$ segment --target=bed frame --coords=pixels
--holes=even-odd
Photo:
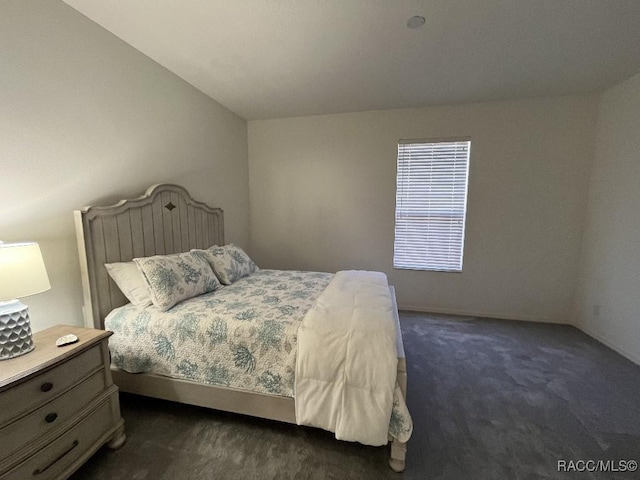
[[[193,248],[205,249],[214,244],[224,245],[224,232],[223,211],[193,200],[185,189],[177,185],[163,184],[150,187],[142,197],[130,200],[123,200],[114,205],[102,207],[90,206],[74,212],[84,298],[83,309],[86,327],[104,329],[104,319],[111,310],[127,303],[126,299],[106,272],[105,263],[130,261],[137,257],[185,252]],[[120,391],[295,424],[295,403],[293,398],[269,395],[220,386],[208,385],[146,373],[131,374],[112,367],[113,379]],[[398,379],[402,392],[406,397],[406,365],[393,287],[390,287],[394,307],[398,344]],[[393,440],[391,444],[390,466],[397,472],[405,469],[406,444]]]

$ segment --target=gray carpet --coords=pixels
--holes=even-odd
[[[559,479],[640,478],[639,472],[557,472],[558,460],[640,460],[640,368],[573,327],[565,326],[447,316],[401,313],[401,322],[408,362],[409,387],[408,402],[416,427],[410,443],[405,474],[394,474],[387,465],[388,449],[368,447],[337,441],[327,432],[123,394],[120,402],[129,440],[118,452],[102,448],[71,478],[78,479],[386,479]]]

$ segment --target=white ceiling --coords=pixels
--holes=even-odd
[[[275,118],[308,115],[571,94],[603,90],[640,71],[640,0],[69,0],[65,2],[245,119]],[[406,22],[413,15],[425,16],[426,24],[418,30],[407,29]]]

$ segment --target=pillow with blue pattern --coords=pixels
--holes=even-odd
[[[192,249],[191,252],[205,259],[210,265],[220,282],[224,285],[230,285],[239,279],[260,270],[251,259],[241,248],[233,244],[229,244],[221,247],[215,245],[205,250]]]
[[[213,291],[221,286],[209,263],[201,257],[188,252],[175,254],[154,256],[134,259],[147,284],[151,297],[152,303],[162,311],[166,311],[181,301],[205,293]]]

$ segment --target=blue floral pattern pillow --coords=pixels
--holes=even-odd
[[[239,279],[260,270],[251,259],[241,248],[233,244],[229,244],[224,246],[213,246],[205,250],[191,250],[194,255],[199,256],[208,262],[219,280],[224,285],[230,285]]]
[[[207,261],[200,256],[188,252],[163,256],[161,255],[134,259],[148,286],[153,304],[162,311],[166,311],[181,301],[190,298],[215,290],[221,286]]]

